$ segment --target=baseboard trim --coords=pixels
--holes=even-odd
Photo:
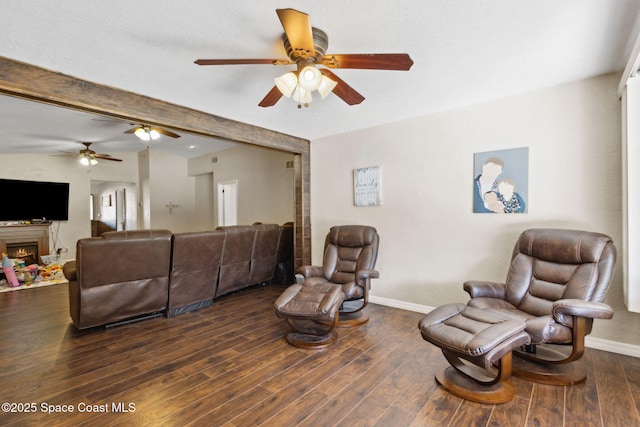
[[[587,336],[585,339],[585,347],[596,349],[629,356],[640,358],[640,346],[636,345],[613,341],[595,337]],[[435,307],[428,306],[407,302],[380,297],[370,295],[369,300],[372,303],[425,314],[433,310]]]
[[[640,357],[640,346],[619,342],[617,342],[596,337],[586,336],[585,339],[585,347],[597,349],[619,354],[635,357]]]

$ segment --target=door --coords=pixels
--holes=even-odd
[[[116,189],[115,193],[116,223],[116,231],[122,231],[126,230],[126,188]]]
[[[230,181],[226,182],[219,182],[217,186],[218,216],[218,226],[224,226],[237,225],[237,181]]]

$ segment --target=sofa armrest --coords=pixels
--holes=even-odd
[[[63,265],[62,270],[65,277],[69,282],[72,282],[77,280],[77,275],[76,262],[75,260],[67,262]]]
[[[463,289],[473,298],[478,298],[483,297],[487,298],[504,299],[506,298],[506,289],[505,284],[501,283],[488,281],[470,280],[463,283]]]
[[[552,308],[552,314],[554,319],[559,323],[572,328],[574,316],[589,318],[593,319],[597,318],[602,319],[609,319],[613,317],[613,311],[611,307],[604,303],[593,302],[576,299],[562,299],[553,303]]]
[[[324,277],[323,267],[319,266],[305,265],[306,266],[301,266],[298,270],[299,273],[303,275],[306,280],[306,278],[315,277]]]

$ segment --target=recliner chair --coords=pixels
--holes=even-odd
[[[512,375],[536,382],[557,385],[570,385],[582,382],[586,379],[586,370],[581,363],[574,363],[584,354],[584,337],[591,332],[593,320],[597,318],[609,319],[614,315],[610,306],[602,302],[610,284],[616,259],[616,250],[610,237],[604,234],[575,230],[553,229],[532,229],[522,232],[514,246],[510,266],[505,283],[482,281],[466,281],[463,289],[472,296],[466,306],[487,313],[495,313],[506,319],[524,322],[524,332],[530,336],[530,343],[514,350]],[[421,324],[423,336],[430,339],[430,333],[425,325]]]
[[[323,266],[301,266],[298,271],[304,278],[303,286],[311,286],[322,283],[336,284],[341,285],[347,303],[340,308],[338,326],[343,327],[354,326],[368,322],[368,316],[362,311],[368,303],[369,298],[370,280],[379,277],[379,273],[374,269],[377,258],[379,239],[377,231],[374,227],[359,225],[332,226],[325,240]],[[357,301],[355,307],[348,307],[350,301]]]
[[[69,305],[70,315],[76,328],[81,329],[105,325],[113,326],[130,320],[161,316],[161,312],[166,309],[170,278],[172,233],[168,230],[134,230],[104,232],[101,237],[84,238],[77,241],[76,260],[66,263],[62,269],[69,282]]]

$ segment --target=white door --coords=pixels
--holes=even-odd
[[[121,231],[126,230],[126,214],[127,210],[126,201],[126,189],[122,188],[123,189],[116,189],[115,194],[116,220],[116,227],[117,231]]]
[[[237,181],[230,181],[226,182],[221,182],[217,185],[218,217],[218,226],[224,226],[237,225]]]

